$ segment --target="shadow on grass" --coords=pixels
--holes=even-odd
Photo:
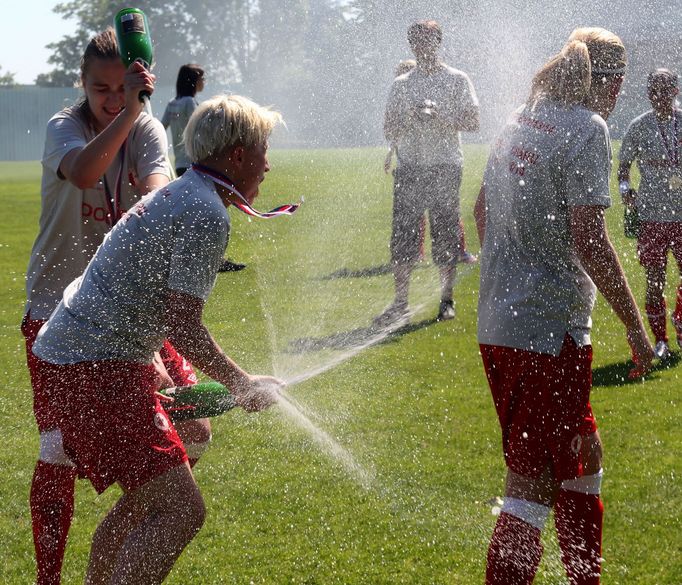
[[[629,379],[628,374],[634,365],[631,360],[627,360],[594,369],[592,374],[593,378],[593,387],[612,386],[624,386],[641,383],[643,378]],[[644,378],[646,380],[654,378],[657,372],[669,369],[678,365],[682,360],[682,354],[679,352],[672,352],[669,358],[665,360],[657,362],[651,370]]]
[[[386,275],[387,274],[392,274],[393,267],[391,263],[387,263],[385,264],[357,269],[352,269],[344,267],[327,275],[321,276],[317,279],[324,281],[348,278],[362,278]],[[414,266],[414,270],[418,270],[429,266],[429,262],[419,262]]]
[[[437,319],[434,317],[413,323],[409,323],[392,331],[387,332],[373,327],[363,327],[322,337],[307,337],[291,340],[286,351],[291,354],[298,354],[331,349],[338,350],[345,350],[363,347],[367,345],[393,343],[403,336],[437,323]]]

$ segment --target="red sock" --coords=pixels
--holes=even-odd
[[[74,488],[76,472],[72,467],[56,465],[38,461],[35,468],[30,495],[30,505],[37,566],[37,585],[60,585],[61,571],[69,528],[72,520],[74,504]]]
[[[645,308],[650,327],[654,335],[656,343],[663,341],[667,342],[668,340],[666,329],[666,303],[664,298],[659,303],[653,304],[646,304]]]
[[[533,526],[512,515],[503,512],[499,515],[488,549],[486,576],[486,585],[530,585],[533,580],[542,556],[543,549],[540,539],[541,531]]]
[[[603,504],[598,494],[587,494],[561,489],[555,507],[555,524],[562,553],[561,556],[571,585],[598,585],[600,581],[601,563],[601,552],[603,513]]]

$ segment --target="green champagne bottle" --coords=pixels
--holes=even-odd
[[[173,403],[166,404],[165,408],[173,422],[218,416],[236,407],[237,403],[235,398],[226,387],[216,382],[207,382],[194,385],[166,388],[158,391],[163,395],[174,399]]]
[[[114,26],[120,55],[125,66],[127,67],[136,60],[140,61],[146,69],[150,70],[153,60],[153,48],[146,14],[137,8],[127,8],[118,12],[114,19]],[[140,98],[142,102],[144,97],[150,98],[149,92],[140,92]]]

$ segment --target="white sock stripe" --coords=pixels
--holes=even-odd
[[[598,473],[593,475],[584,476],[574,479],[568,480],[564,480],[561,485],[561,489],[581,493],[593,495],[599,495],[601,492],[601,487],[603,476],[603,468]]]
[[[550,512],[550,508],[542,504],[516,498],[504,497],[504,502],[501,511],[514,516],[542,531]]]
[[[53,430],[40,433],[39,460],[45,463],[62,466],[75,467],[64,451],[63,447],[61,431],[58,429]]]

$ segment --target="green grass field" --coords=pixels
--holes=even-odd
[[[419,308],[407,330],[288,390],[312,421],[347,451],[347,459],[334,458],[278,406],[254,416],[236,410],[214,421],[214,443],[195,470],[208,506],[207,523],[180,559],[167,582],[174,584],[260,583],[341,584],[482,584],[486,549],[495,520],[489,500],[503,493],[504,470],[498,426],[475,340],[478,267],[462,270],[455,291],[458,315],[455,321],[434,323],[438,302],[437,272],[429,262],[414,273],[411,303]],[[290,378],[348,352],[358,334],[392,298],[392,279],[378,269],[388,261],[392,186],[381,170],[382,149],[327,151],[282,151],[271,153],[272,169],[256,207],[261,209],[305,195],[305,204],[295,216],[265,222],[234,213],[230,256],[250,265],[242,273],[221,275],[206,310],[209,328],[230,355],[251,373],[273,373]],[[643,382],[623,383],[629,354],[622,327],[601,297],[594,314],[595,382],[592,399],[605,447],[605,519],[603,584],[673,585],[682,583],[681,518],[682,448],[680,402],[682,364],[656,370]],[[20,326],[24,300],[24,272],[38,223],[40,170],[38,163],[0,163],[0,280],[0,371],[4,377],[0,413],[2,480],[0,484],[0,584],[32,583],[34,567],[27,497],[38,444]],[[117,488],[97,497],[88,483],[80,482],[64,570],[64,583],[82,583],[92,531],[118,496]],[[462,207],[470,249],[478,250],[471,212],[485,161],[484,147],[467,147]],[[643,304],[643,273],[636,261],[634,241],[622,238],[622,207],[617,204],[609,212],[610,230],[638,300]],[[551,523],[544,534],[545,553],[536,584],[566,583]],[[670,269],[669,300],[678,274]]]

